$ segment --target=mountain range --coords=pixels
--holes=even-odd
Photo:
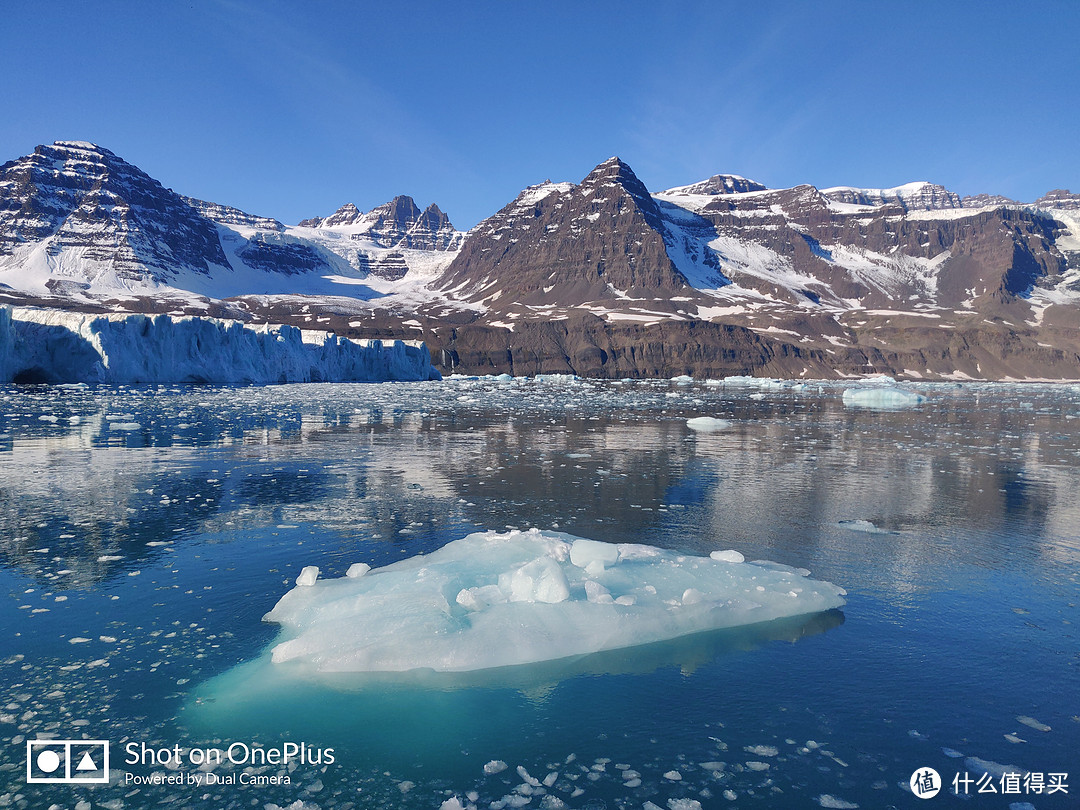
[[[60,140],[0,166],[0,303],[92,312],[159,312],[289,324],[356,337],[423,339],[444,373],[572,373],[602,377],[759,375],[814,378],[881,373],[919,379],[1080,379],[1080,195],[1058,189],[1028,204],[987,193],[963,198],[939,185],[923,181],[886,189],[799,186],[776,190],[742,177],[724,174],[654,193],[617,157],[602,162],[578,183],[546,181],[530,187],[468,232],[457,231],[443,210],[402,195],[365,213],[351,203],[294,225],[178,194],[100,145]]]

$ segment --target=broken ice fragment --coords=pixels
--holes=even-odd
[[[346,572],[346,576],[350,578],[359,578],[364,576],[371,568],[371,566],[365,563],[353,563]]]
[[[319,570],[318,566],[307,566],[302,569],[300,574],[295,581],[296,585],[305,587],[314,585],[317,580],[319,574]]]

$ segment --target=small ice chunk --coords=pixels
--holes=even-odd
[[[690,605],[697,604],[704,600],[702,592],[694,588],[688,588],[683,593],[681,600],[683,605]]]
[[[892,534],[888,530],[877,527],[873,522],[861,519],[854,519],[852,520],[842,520],[838,522],[838,525],[849,530],[875,534]]]
[[[592,560],[586,565],[584,569],[587,575],[595,577],[600,576],[606,570],[603,562],[599,560]]]
[[[588,601],[593,603],[602,604],[613,604],[614,602],[609,590],[599,583],[593,580],[586,580],[584,585]]]
[[[822,794],[817,797],[817,801],[821,807],[833,810],[854,810],[860,806],[856,803],[844,800],[830,794]]]
[[[465,809],[457,795],[444,801],[440,806],[439,810],[465,810]]]
[[[574,541],[570,550],[570,559],[572,564],[581,568],[586,568],[591,562],[599,562],[602,566],[615,565],[619,556],[618,546],[614,544],[580,538]]]
[[[524,766],[520,765],[516,769],[519,776],[524,782],[533,787],[541,787],[541,782],[530,774]]]
[[[744,751],[760,756],[771,757],[777,756],[779,752],[778,747],[767,745],[754,745],[752,746],[745,746]]]
[[[1004,738],[1011,743],[1015,744],[1019,744],[1026,743],[1027,741],[1012,733],[1004,734]]]
[[[767,770],[771,767],[769,763],[758,761],[746,761],[746,767],[752,771],[763,771]]]
[[[689,798],[673,798],[668,800],[667,804],[670,810],[702,810],[702,806],[699,801]]]
[[[697,432],[714,432],[730,428],[733,423],[729,420],[708,416],[701,416],[688,419],[686,423],[688,428]]]
[[[368,563],[354,563],[347,569],[346,576],[350,578],[358,578],[362,577],[370,571],[371,567]]]
[[[679,771],[675,770],[671,770],[663,774],[663,777],[671,781],[681,781],[683,777]]]
[[[508,594],[509,602],[539,602],[553,604],[566,601],[570,595],[568,582],[557,562],[547,556],[536,559],[514,570],[507,578],[504,574],[500,579],[499,588]]]
[[[1043,732],[1047,732],[1051,731],[1051,727],[1029,716],[1017,716],[1016,721],[1035,730]]]
[[[458,593],[455,600],[458,604],[470,611],[480,611],[487,607],[487,603],[482,598],[478,596],[478,588],[474,588],[461,589]]]
[[[305,566],[295,581],[296,586],[310,586],[314,585],[318,578],[319,574],[319,566]]]
[[[484,765],[483,770],[486,775],[492,775],[497,774],[507,769],[507,763],[501,760],[492,760]]]
[[[717,561],[732,563],[741,563],[745,561],[744,555],[735,550],[718,550],[710,553],[710,558]]]
[[[848,407],[888,410],[892,410],[917,405],[926,401],[926,397],[903,389],[892,387],[866,387],[846,389],[843,393],[842,398],[843,404]]]

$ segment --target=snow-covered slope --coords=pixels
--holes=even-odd
[[[239,383],[272,383],[330,381],[438,380],[425,345],[400,341],[354,341],[324,332],[303,331],[287,325],[250,327],[239,322],[211,318],[133,315],[92,315],[54,310],[0,307],[0,382],[54,382],[161,383],[190,382]]]

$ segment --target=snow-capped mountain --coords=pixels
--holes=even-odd
[[[365,213],[349,202],[327,217],[302,220],[290,233],[315,243],[346,259],[359,272],[373,275],[388,281],[396,281],[411,273],[412,280],[421,279],[430,280],[449,264],[461,248],[466,234],[455,229],[446,214],[434,203],[422,211],[410,196],[397,196],[392,200]]]
[[[244,296],[329,295],[363,300],[394,291],[388,282],[400,282],[411,288],[418,277],[429,278],[452,259],[464,238],[434,204],[421,213],[409,197],[400,197],[342,226],[288,227],[273,218],[252,215],[235,208],[179,195],[104,148],[86,142],[62,141],[37,148],[32,154],[0,166],[0,283],[15,293],[48,301],[101,304],[137,310],[170,307],[204,311],[211,302]]]
[[[351,337],[424,339],[444,371],[572,372],[614,377],[764,373],[782,376],[828,376],[879,371],[916,377],[1080,377],[1080,195],[1058,189],[1028,205],[987,193],[965,198],[928,181],[881,189],[799,186],[777,189],[728,173],[653,194],[617,156],[600,164],[580,181],[532,185],[465,235],[434,204],[424,209],[404,195],[364,213],[351,204],[292,226],[230,207],[176,194],[104,148],[81,142],[57,142],[0,168],[0,302],[96,311],[189,312],[323,329]]]
[[[186,287],[209,279],[228,264],[214,225],[177,195],[108,150],[85,142],[61,141],[51,146],[39,146],[33,154],[0,166],[0,280],[14,288],[42,294],[69,295],[95,287],[117,290],[156,289],[171,285]]]

